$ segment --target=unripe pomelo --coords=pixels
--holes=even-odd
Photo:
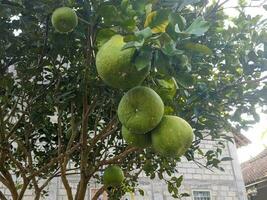
[[[190,125],[183,119],[179,117],[175,116],[165,115],[162,119],[160,123],[156,128],[151,131],[152,141],[152,146],[154,150],[163,155],[168,156],[180,156],[184,154],[191,145],[192,144],[193,136],[193,131]]]
[[[128,91],[122,98],[119,104],[118,109],[118,115],[119,119],[123,126],[125,126],[130,132],[138,134],[144,134],[150,131],[158,125],[162,118],[164,111],[164,105],[159,95],[153,90],[147,87],[137,86]]]
[[[121,168],[115,165],[114,165],[106,168],[103,175],[103,182],[106,187],[113,187],[120,186],[122,183],[124,179],[124,174]]]
[[[70,32],[77,26],[78,22],[78,18],[75,11],[73,9],[66,7],[62,7],[58,8],[53,12],[51,20],[52,22],[53,27],[59,32],[62,33],[66,33]]]
[[[115,35],[99,49],[96,58],[96,63],[97,71],[102,80],[108,85],[115,88],[128,89],[141,84],[149,73],[149,69],[148,67],[139,71],[136,68],[132,62],[133,57],[135,50],[134,48],[127,49],[121,50],[125,44],[121,35]]]
[[[123,125],[122,130],[122,134],[123,138],[126,142],[128,145],[137,147],[144,148],[151,146],[151,135],[149,133],[145,134],[136,134],[131,132],[126,128]]]

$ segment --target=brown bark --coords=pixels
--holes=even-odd
[[[73,200],[72,190],[69,183],[67,178],[66,175],[66,170],[67,160],[65,163],[65,159],[67,159],[67,154],[65,158],[64,157],[59,160],[60,164],[61,175],[61,179],[67,194],[68,200]],[[58,144],[58,155],[60,155],[63,150],[62,139],[62,113],[59,107],[58,110]]]
[[[35,196],[34,200],[40,200],[41,195],[41,191],[35,191]]]
[[[6,185],[10,192],[13,199],[16,200],[17,200],[18,196],[19,196],[14,182],[11,175],[10,174],[6,169],[2,168],[0,170],[4,177],[6,181],[6,184],[8,185]]]
[[[61,179],[64,186],[67,194],[68,200],[73,200],[72,189],[70,186],[70,185],[66,176],[66,170],[64,166],[60,167],[62,168],[61,173]]]
[[[80,140],[82,146],[81,150],[80,167],[81,176],[79,184],[77,190],[75,198],[75,200],[83,200],[85,197],[87,186],[89,180],[87,174],[88,169],[87,168],[87,152],[88,148],[87,141],[88,117],[88,106],[87,91],[86,93],[83,100],[83,113],[82,128],[82,132]]]
[[[19,195],[17,199],[15,200],[23,200],[24,194],[28,186],[29,182],[28,180],[24,180],[23,182],[23,186],[19,193]]]
[[[2,192],[0,190],[0,200],[8,200]]]
[[[92,199],[93,200],[98,200],[98,197],[105,191],[105,187],[103,185],[97,192]]]
[[[84,177],[86,176],[81,174],[81,178],[78,186],[77,192],[75,198],[75,200],[84,200],[85,198],[87,188],[88,180],[89,182],[88,178]]]

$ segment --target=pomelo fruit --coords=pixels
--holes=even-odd
[[[193,136],[193,131],[190,125],[183,119],[179,117],[176,116],[164,115],[160,123],[156,128],[151,131],[152,141],[152,146],[155,151],[163,155],[168,156],[182,156],[192,144]]]
[[[145,134],[136,134],[131,132],[126,128],[123,125],[122,130],[122,136],[124,140],[125,140],[128,145],[137,147],[144,148],[151,146],[151,135],[149,133]]]
[[[108,85],[115,88],[128,89],[141,84],[144,80],[148,74],[150,69],[148,67],[138,71],[132,62],[133,57],[135,49],[131,48],[122,50],[122,49],[125,44],[121,35],[114,35],[111,39],[106,42],[99,50],[96,57],[96,65],[97,71],[102,80]]]
[[[120,186],[122,183],[125,177],[124,178],[124,174],[122,170],[119,166],[113,165],[108,167],[107,167],[104,172],[103,177],[103,182],[106,187],[113,187]]]
[[[72,9],[68,7],[62,7],[58,8],[53,12],[51,20],[52,22],[53,27],[59,32],[62,33],[66,33],[70,32],[77,26],[78,22],[78,18],[75,11]]]
[[[158,125],[162,118],[164,111],[164,105],[159,95],[153,90],[147,87],[137,86],[128,91],[122,98],[119,104],[118,109],[118,115],[119,119],[123,126],[125,126],[130,132],[138,134],[144,134],[150,131]]]

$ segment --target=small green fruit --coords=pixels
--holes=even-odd
[[[121,168],[115,165],[114,165],[106,168],[104,172],[103,179],[104,185],[107,187],[116,187],[121,185],[125,177],[124,178],[124,174]]]
[[[163,155],[168,156],[180,156],[184,154],[191,145],[192,144],[193,136],[193,131],[190,125],[183,119],[179,117],[175,116],[165,115],[160,123],[156,128],[151,131],[152,139],[152,146],[154,150]]]
[[[70,32],[77,26],[78,22],[78,18],[75,11],[73,9],[66,7],[62,7],[55,10],[52,15],[52,19],[51,19],[53,27],[59,32],[62,33],[66,33]]]
[[[108,85],[115,88],[128,89],[141,84],[144,80],[148,74],[150,69],[148,67],[139,71],[136,68],[132,62],[133,56],[135,52],[134,48],[127,49],[121,50],[125,44],[121,35],[115,35],[99,49],[96,58],[96,63],[97,71],[102,80]]]
[[[119,104],[118,109],[118,115],[119,119],[123,126],[125,126],[130,132],[138,134],[144,134],[150,131],[158,125],[163,115],[164,111],[164,105],[159,95],[153,90],[147,87],[139,86],[134,88],[133,88],[126,93],[122,98]]]
[[[149,133],[145,134],[138,134],[132,133],[123,126],[122,129],[122,135],[124,139],[127,143],[128,145],[137,147],[144,148],[151,146],[151,135]]]

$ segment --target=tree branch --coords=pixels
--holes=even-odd
[[[47,170],[47,169],[55,164],[60,160],[58,159],[61,159],[66,156],[70,155],[80,147],[82,145],[79,143],[75,145],[71,148],[71,149],[67,151],[63,154],[63,153],[57,157],[52,159],[51,160],[51,161],[37,171],[35,171],[32,175],[31,174],[29,178],[33,178],[33,177],[38,175],[42,173]]]
[[[104,165],[113,164],[120,161],[129,155],[129,154],[142,149],[135,147],[129,147],[131,148],[127,148],[126,150],[119,154],[108,160],[104,160],[100,162],[98,166],[99,166],[99,167]]]
[[[3,200],[8,200],[2,192],[0,190],[0,199]]]
[[[233,83],[227,85],[216,91],[219,92],[220,92],[231,87],[234,87],[240,85],[246,84],[257,83],[263,81],[267,79],[267,75],[265,76],[261,77],[263,78],[253,79],[255,80],[240,81],[239,80]]]
[[[3,166],[2,168],[1,166],[0,171],[8,184],[5,186],[8,186],[8,188],[11,194],[13,199],[17,199],[18,197],[18,193],[14,182],[11,175],[8,170],[6,170]]]
[[[93,198],[91,199],[94,200],[98,200],[98,198],[105,190],[105,186],[102,186],[95,194]]]

